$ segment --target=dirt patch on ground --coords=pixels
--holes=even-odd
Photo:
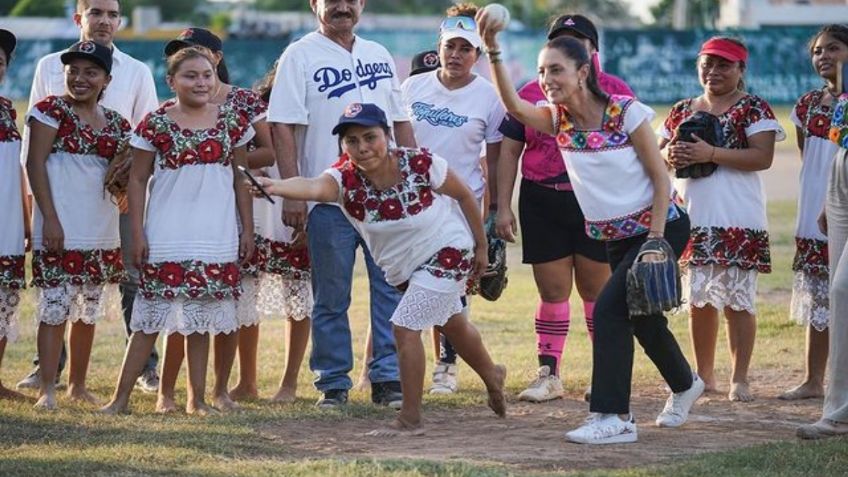
[[[497,419],[487,408],[479,407],[455,410],[426,410],[427,433],[423,436],[404,439],[384,439],[365,437],[364,433],[380,425],[382,421],[351,419],[343,422],[307,421],[300,420],[265,426],[258,430],[262,435],[279,442],[290,457],[399,459],[408,458],[441,461],[459,460],[481,464],[499,464],[515,471],[523,470],[562,471],[580,469],[619,468],[657,464],[697,454],[735,449],[779,440],[794,440],[794,428],[819,418],[822,403],[820,399],[788,402],[772,398],[799,377],[775,373],[755,375],[758,399],[751,404],[731,403],[722,395],[715,394],[702,397],[694,409],[687,424],[680,429],[658,429],[653,421],[662,408],[666,395],[660,385],[653,389],[639,389],[633,399],[633,412],[637,419],[639,440],[636,444],[600,446],[587,446],[568,443],[563,438],[564,432],[580,424],[586,415],[587,405],[572,395],[563,400],[539,404],[511,402],[507,419]]]

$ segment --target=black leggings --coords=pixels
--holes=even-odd
[[[612,275],[597,299],[594,311],[594,327],[592,388],[590,412],[624,414],[629,413],[634,347],[633,336],[637,339],[674,393],[685,391],[691,387],[693,378],[692,371],[675,338],[667,326],[667,319],[661,314],[630,317],[626,301],[626,275],[646,239],[647,233],[635,237],[607,243],[607,251]],[[666,224],[664,235],[678,257],[688,241],[690,223],[687,215],[683,214],[680,218]]]

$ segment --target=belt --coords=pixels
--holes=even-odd
[[[552,183],[532,182],[535,184],[546,188],[551,189],[558,191],[573,191],[572,185],[570,182]]]

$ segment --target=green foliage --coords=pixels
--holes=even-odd
[[[16,4],[18,0],[0,0],[0,16],[9,15],[9,14]]]
[[[65,16],[65,0],[19,0],[8,14],[11,16],[30,16],[53,17],[61,17]],[[3,1],[3,6],[7,2]]]
[[[232,22],[232,19],[229,13],[225,12],[219,12],[212,16],[209,23],[209,27],[214,30],[223,31],[228,29]]]

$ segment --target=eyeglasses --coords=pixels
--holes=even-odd
[[[467,31],[476,32],[477,28],[477,24],[473,18],[465,16],[456,16],[452,17],[448,17],[444,19],[440,26],[440,31],[456,29]]]

